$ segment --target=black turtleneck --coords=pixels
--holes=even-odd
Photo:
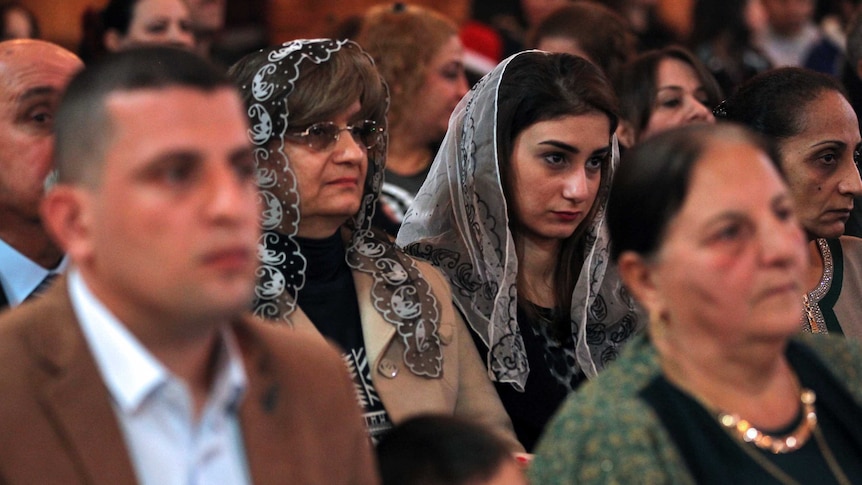
[[[299,291],[298,304],[323,335],[335,341],[345,350],[363,347],[361,322],[355,289],[351,271],[345,260],[345,248],[339,231],[326,239],[295,238],[307,261],[305,286]]]

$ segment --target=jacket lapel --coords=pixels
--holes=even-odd
[[[376,373],[379,360],[386,351],[396,333],[396,329],[394,325],[384,320],[373,304],[371,296],[371,287],[373,283],[373,277],[353,269],[352,273],[356,290],[362,325],[364,344],[369,364]]]
[[[259,335],[248,325],[240,321],[232,325],[242,353],[248,379],[247,392],[243,399],[239,415],[251,483],[259,484],[282,483],[293,483],[298,466],[291,458],[300,451],[293,449],[297,444],[285,440],[285,436],[290,437],[291,421],[302,417],[292,415],[289,405],[284,404],[292,398],[285,394],[285,390],[278,380],[273,361]]]
[[[110,402],[111,398],[105,386],[76,319],[68,295],[66,281],[63,277],[32,306],[42,317],[33,322],[29,340],[33,352],[43,364],[39,369],[46,372],[39,398],[62,443],[66,443],[70,456],[79,464],[86,481],[96,483],[135,483],[136,479],[121,432]]]

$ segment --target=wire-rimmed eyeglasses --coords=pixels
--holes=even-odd
[[[331,149],[338,140],[342,131],[348,131],[356,143],[368,149],[375,147],[382,140],[383,128],[378,126],[374,120],[363,120],[342,128],[332,121],[320,122],[313,124],[301,132],[288,133],[287,136],[302,139],[309,148],[318,151],[325,151]]]

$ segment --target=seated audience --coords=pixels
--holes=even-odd
[[[843,87],[847,94],[850,103],[858,119],[862,114],[862,7],[849,20],[846,44],[846,61],[843,67],[841,79]],[[862,238],[862,196],[856,196],[854,200],[854,206],[849,219],[845,225],[845,234]]]
[[[364,17],[356,40],[373,57],[377,68],[390,89],[390,106],[387,116],[389,137],[387,158],[376,223],[394,237],[407,210],[426,177],[440,143],[447,130],[450,115],[468,89],[464,67],[464,50],[456,27],[452,21],[433,11],[422,7],[398,3],[393,6],[383,5],[372,8]]]
[[[194,48],[195,42],[192,30],[189,8],[184,0],[111,0],[101,11],[89,10],[84,14],[84,38],[82,42],[80,55],[88,62],[98,58],[109,52],[116,52],[138,46],[155,44],[172,46],[189,49]]]
[[[474,23],[486,26],[496,32],[501,44],[503,58],[524,50],[527,41],[528,32],[542,21],[558,8],[571,3],[573,0],[473,0],[469,3],[471,7],[470,17]]]
[[[621,145],[630,147],[657,133],[677,126],[698,122],[714,123],[712,109],[723,99],[718,84],[703,64],[690,52],[682,47],[672,46],[661,49],[645,52],[636,57],[624,66],[617,80],[616,90],[620,100],[622,118],[619,133]]]
[[[81,61],[72,53],[55,44],[36,40],[14,40],[0,42],[0,86],[4,95],[0,97],[0,310],[16,306],[45,289],[55,275],[63,271],[66,264],[61,250],[51,238],[44,226],[39,213],[39,205],[44,194],[45,186],[54,166],[52,161],[54,139],[53,122],[61,95],[72,75],[83,66]]]
[[[290,323],[292,315],[306,313],[313,324],[293,322],[293,328],[323,336],[337,343],[351,372],[370,435],[377,440],[393,426],[414,415],[425,413],[453,414],[488,426],[514,449],[520,449],[505,412],[484,369],[463,320],[453,307],[450,289],[444,277],[429,264],[411,258],[395,246],[385,234],[371,226],[381,187],[387,149],[386,124],[387,90],[369,55],[351,40],[299,40],[250,54],[233,66],[229,73],[242,91],[250,120],[249,136],[255,147],[264,232],[259,244],[255,312],[279,324]]]
[[[760,0],[766,16],[766,28],[756,36],[755,42],[774,67],[796,66],[808,68],[828,74],[837,75],[840,69],[842,57],[841,47],[827,37],[814,20],[814,16],[817,0]]]
[[[555,10],[533,29],[528,40],[528,45],[534,48],[550,52],[563,52],[583,57],[600,67],[611,82],[616,82],[623,65],[635,55],[636,39],[627,22],[616,12],[598,3],[587,1],[578,1]]]
[[[846,340],[823,336],[800,338],[798,323],[807,257],[805,238],[795,216],[793,196],[781,178],[773,150],[762,140],[736,126],[688,126],[658,135],[628,152],[614,181],[607,215],[613,254],[627,287],[650,312],[649,335],[631,343],[613,367],[570,397],[545,433],[529,472],[533,485],[588,483],[859,483],[862,478],[862,381],[858,378],[862,363],[861,349]]]
[[[473,88],[459,105],[437,158],[399,233],[397,243],[409,253],[433,262],[449,277],[456,304],[468,322],[521,442],[529,452],[549,419],[566,395],[615,359],[619,348],[642,326],[635,307],[607,259],[608,244],[602,217],[618,155],[614,134],[618,113],[616,98],[600,68],[580,57],[530,50],[507,59]]]
[[[602,3],[619,13],[628,23],[638,40],[638,52],[662,48],[677,41],[676,33],[665,24],[658,11],[658,1],[654,0],[598,0]]]
[[[800,68],[781,68],[756,76],[741,86],[737,92],[716,110],[720,119],[742,123],[772,139],[778,148],[778,162],[785,177],[808,242],[809,255],[803,294],[804,310],[800,315],[802,328],[806,331],[818,333],[832,332],[862,338],[862,307],[859,296],[862,291],[862,239],[842,235],[854,205],[854,199],[862,194],[862,185],[858,165],[862,141],[857,118],[840,85],[833,77]]]
[[[91,484],[276,483],[377,484],[370,448],[343,365],[337,354],[317,339],[284,331],[244,315],[251,302],[255,279],[258,205],[254,162],[242,101],[227,78],[190,52],[159,47],[130,50],[87,68],[71,82],[56,116],[56,154],[58,181],[42,202],[43,219],[72,261],[70,273],[36,301],[10,311],[0,318],[0,427],[0,482],[9,484],[86,483]]]
[[[769,60],[753,42],[754,31],[749,18],[750,5],[761,0],[696,0],[694,7],[692,32],[688,42],[692,50],[715,78],[724,93],[732,94],[737,86],[751,77],[772,67]]]
[[[218,34],[224,29],[226,20],[227,0],[187,0],[186,2],[190,11],[192,28],[197,40],[199,47],[198,53],[207,56],[210,52],[208,50]]]
[[[4,40],[19,39],[38,39],[40,36],[40,30],[38,21],[34,13],[21,3],[14,1],[0,3],[0,41]]]

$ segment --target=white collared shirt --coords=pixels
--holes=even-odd
[[[247,385],[247,378],[239,350],[231,331],[222,332],[222,346],[209,396],[199,420],[195,421],[191,394],[185,383],[165,368],[89,290],[79,272],[72,268],[68,278],[69,293],[76,316],[112,399],[113,408],[120,425],[139,483],[148,485],[251,484],[240,430],[238,414],[239,404]]]
[[[67,257],[63,257],[59,265],[53,269],[46,269],[25,256],[0,238],[0,284],[8,302],[10,308],[20,305],[39,285],[49,274],[61,274],[67,266]]]

